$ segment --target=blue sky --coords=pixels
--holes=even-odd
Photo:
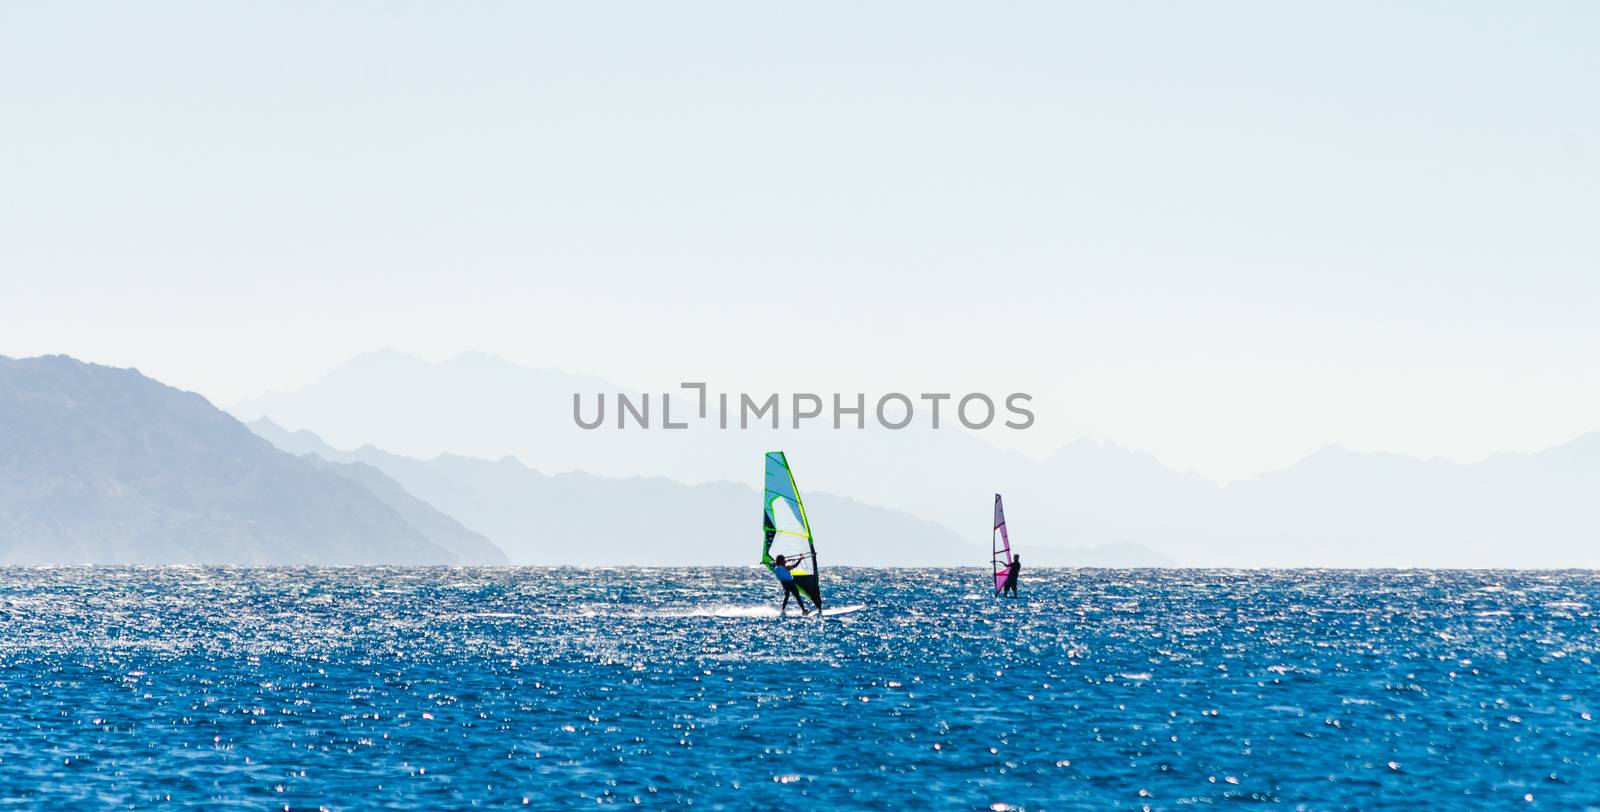
[[[1471,460],[1496,449],[1537,449],[1600,425],[1600,246],[1598,6],[1560,3],[1130,4],[567,4],[81,4],[0,6],[0,354],[65,353],[139,369],[227,404],[261,391],[304,385],[347,356],[387,345],[436,359],[469,349],[648,387],[704,378],[729,389],[1034,391],[1042,411],[1035,430],[993,439],[1042,454],[1077,436],[1112,440],[1222,480],[1286,464],[1325,443]]]

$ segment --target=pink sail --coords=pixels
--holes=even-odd
[[[1011,547],[1007,533],[1001,495],[996,493],[994,505],[994,516],[992,542],[992,563],[995,582],[995,591],[997,595],[1002,591],[1008,572],[1008,566],[1012,558]]]

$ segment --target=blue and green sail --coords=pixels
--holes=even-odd
[[[783,452],[776,451],[765,454],[765,477],[762,564],[770,568],[775,566],[776,556],[783,555],[787,562],[801,562],[792,571],[798,589],[820,608],[822,604],[816,556],[811,529],[791,470]]]

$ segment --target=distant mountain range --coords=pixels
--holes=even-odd
[[[757,490],[728,482],[687,485],[660,478],[614,479],[579,473],[545,475],[509,458],[494,462],[448,455],[422,461],[368,448],[338,452],[308,432],[289,433],[264,420],[254,426],[270,443],[196,394],[176,390],[131,371],[54,356],[18,360],[0,357],[0,564],[463,564],[670,565],[753,564],[758,555]],[[962,536],[930,521],[821,492],[805,492],[827,565],[980,566],[987,558],[987,530]],[[1035,547],[1035,565],[1161,562],[1133,549],[1053,550]]]
[[[495,462],[448,454],[422,461],[369,447],[348,451],[335,449],[307,430],[290,432],[263,418],[249,426],[284,451],[382,471],[411,493],[490,536],[515,563],[567,565],[731,565],[752,563],[759,557],[759,491],[748,485],[722,482],[688,485],[660,477],[608,478],[581,473],[544,474],[506,456]],[[961,536],[936,523],[802,486],[802,493],[824,563],[835,565],[888,566],[981,566],[988,560],[988,528]],[[1171,563],[1151,551],[1130,547],[1067,549],[1033,545],[1027,560],[1033,566],[1150,566]]]
[[[313,430],[339,448],[373,446],[416,458],[452,454],[496,460],[510,453],[539,471],[669,479],[686,486],[754,479],[761,451],[783,448],[800,473],[807,493],[836,493],[935,522],[962,539],[985,538],[992,492],[1004,492],[1014,533],[1031,545],[1131,550],[1135,562],[1173,561],[1200,566],[1596,567],[1600,558],[1600,433],[1534,455],[1505,454],[1471,465],[1328,448],[1284,470],[1225,486],[1168,469],[1146,454],[1088,441],[1071,444],[1043,462],[996,447],[969,432],[918,425],[901,431],[812,428],[799,429],[581,430],[572,421],[572,395],[632,390],[599,379],[519,366],[475,353],[437,364],[386,351],[357,358],[302,391],[277,393],[243,403],[234,410],[245,419],[269,416],[284,427]]]
[[[241,410],[273,408],[274,416],[246,426],[197,396],[127,371],[62,358],[0,359],[0,564],[150,563],[285,564],[736,564],[754,561],[760,452],[782,448],[793,462],[825,562],[864,565],[978,565],[986,559],[992,493],[1004,492],[1013,538],[1031,566],[1165,566],[1598,567],[1600,551],[1600,432],[1536,454],[1501,454],[1471,465],[1327,448],[1287,469],[1226,486],[1167,469],[1147,455],[1093,442],[1075,442],[1042,462],[994,447],[975,435],[951,429],[582,431],[571,424],[571,391],[623,391],[601,380],[521,368],[484,355],[434,365],[390,353],[358,359],[302,393],[279,393]],[[344,441],[326,442],[308,428],[330,425]],[[277,412],[296,416],[299,431],[281,428]],[[596,471],[576,470],[591,452]]]
[[[441,564],[505,562],[504,556],[483,538],[412,498],[376,470],[325,464],[280,452],[200,396],[168,387],[130,370],[86,364],[61,355],[17,360],[0,356],[0,564]]]

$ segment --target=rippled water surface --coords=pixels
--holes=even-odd
[[[1309,808],[1456,806],[1583,809],[1600,801],[1600,680],[1595,663],[1600,578],[1591,573],[1025,571],[1022,601],[995,601],[978,571],[830,570],[825,586],[833,603],[866,603],[862,612],[824,622],[774,616],[776,585],[761,571],[434,569],[225,570],[177,569],[0,570],[0,806],[432,808],[625,805],[810,809],[904,805],[958,809],[1173,808],[1195,803],[1278,802]]]

